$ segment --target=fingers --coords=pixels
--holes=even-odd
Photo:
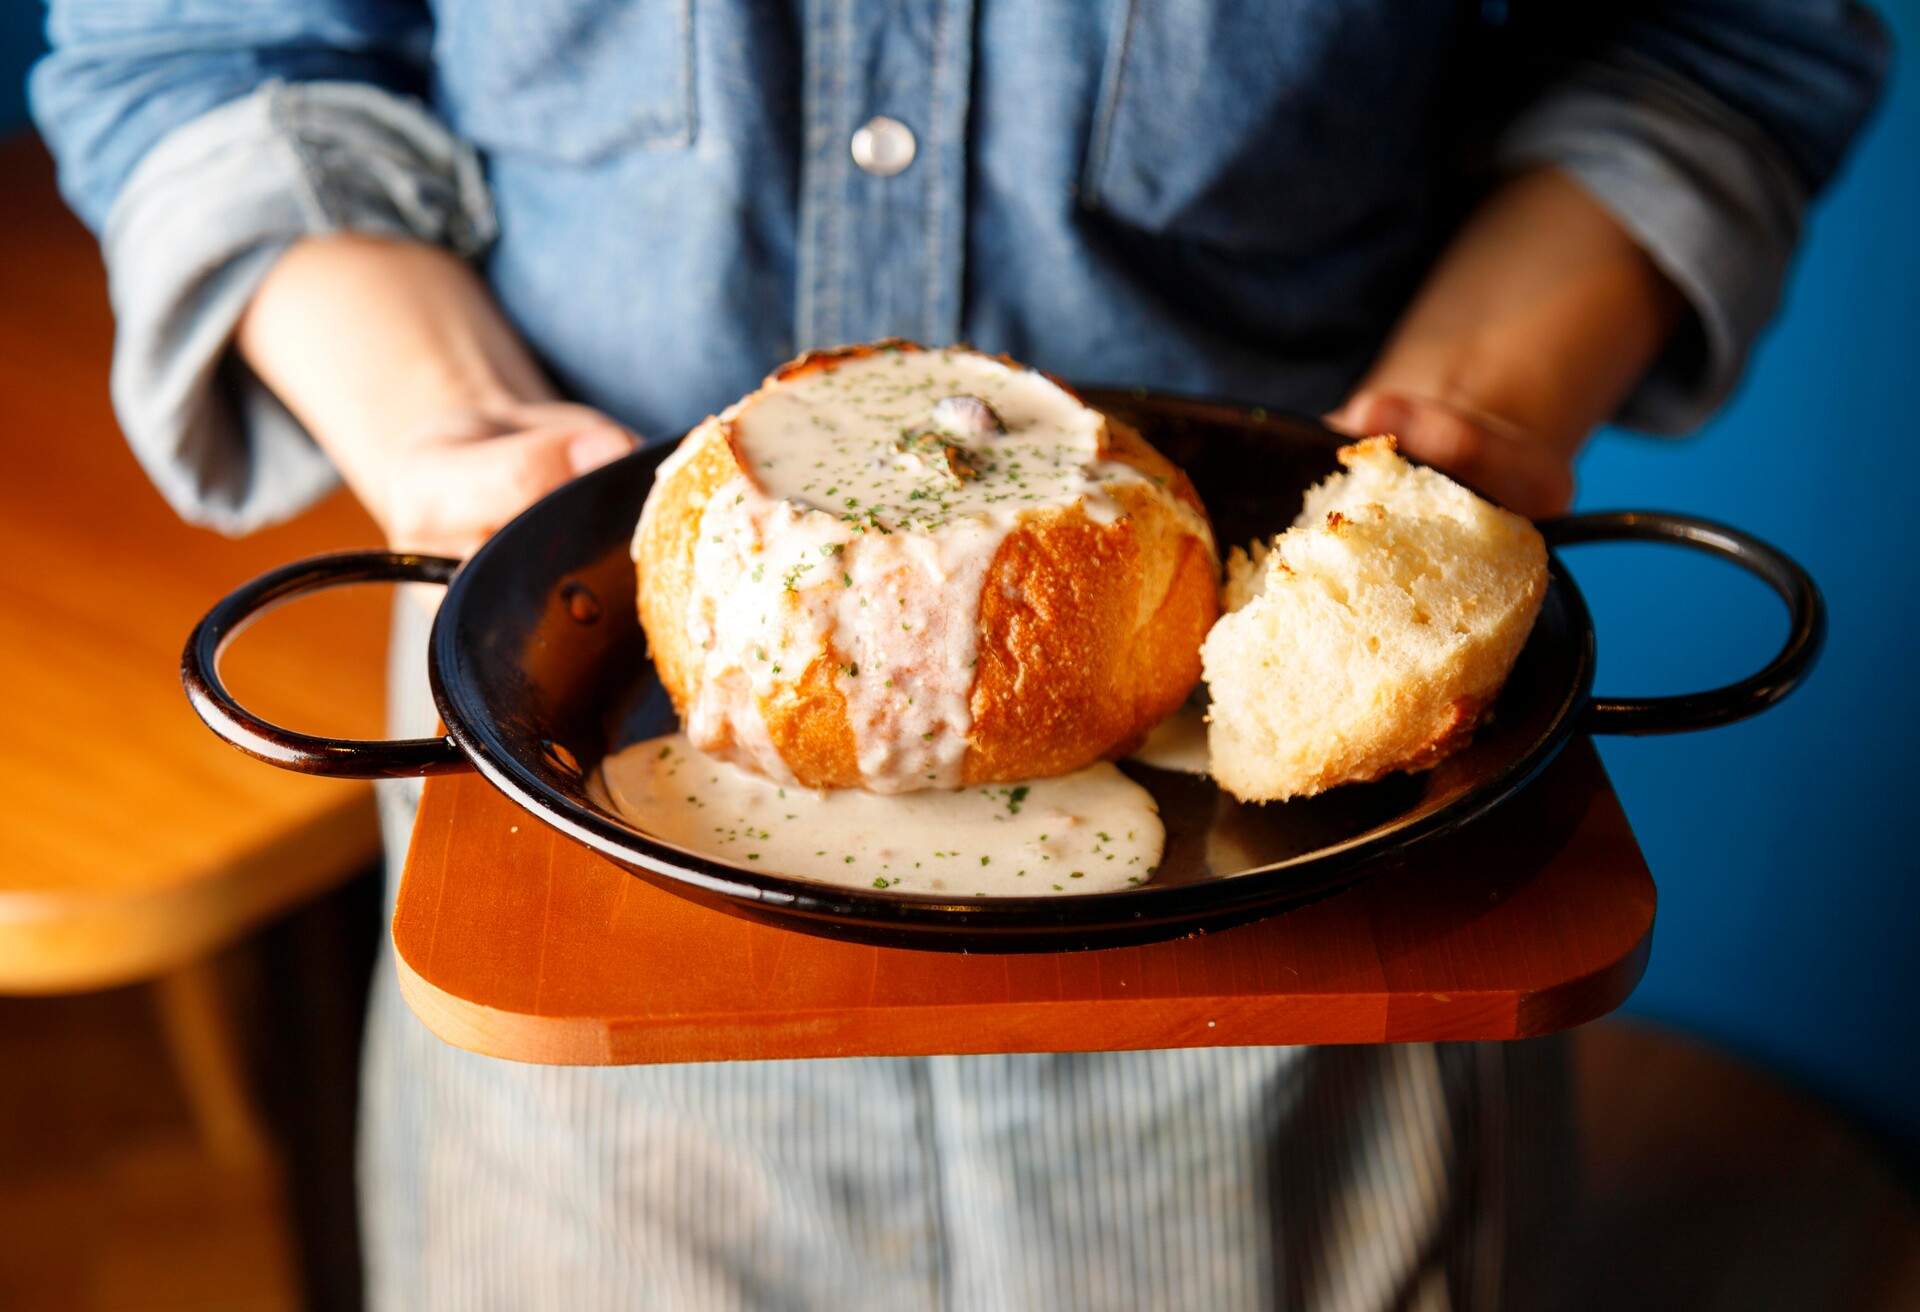
[[[543,411],[547,425],[507,435],[419,447],[396,461],[384,502],[388,509],[384,526],[396,548],[465,555],[528,505],[562,483],[629,453],[638,442],[632,433],[586,407],[556,405],[524,408]]]
[[[504,432],[530,432],[538,430],[570,428],[626,430],[611,420],[602,412],[586,405],[572,402],[553,401],[549,402],[511,403],[495,408],[489,412]]]
[[[1390,392],[1360,392],[1343,407],[1325,417],[1329,426],[1354,436],[1390,433],[1397,437],[1403,453],[1435,467],[1512,510],[1536,519],[1562,513],[1571,502],[1574,487],[1569,459],[1556,448],[1490,416],[1479,415],[1441,402]]]
[[[637,439],[627,430],[612,426],[603,426],[575,432],[566,440],[566,454],[571,477],[581,475],[628,454],[637,444]]]

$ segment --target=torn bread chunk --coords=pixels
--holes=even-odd
[[[1528,520],[1494,506],[1438,472],[1410,464],[1398,455],[1392,437],[1374,437],[1340,450],[1341,471],[1310,491],[1295,525],[1269,543],[1230,553],[1224,615],[1209,633],[1201,657],[1211,700],[1208,735],[1213,775],[1224,788],[1246,801],[1278,801],[1403,771],[1429,768],[1463,745],[1491,707],[1531,629],[1546,589],[1547,561],[1544,539]]]

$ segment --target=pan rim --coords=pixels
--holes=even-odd
[[[489,562],[513,551],[518,537],[551,512],[542,510],[573,483],[529,507],[480,548],[449,584],[430,634],[428,670],[433,699],[451,737],[486,779],[523,809],[640,877],[675,892],[828,936],[938,949],[1017,951],[1170,937],[1219,924],[1284,911],[1350,887],[1398,853],[1476,820],[1512,797],[1545,768],[1572,738],[1591,693],[1595,667],[1595,632],[1583,595],[1557,555],[1550,552],[1547,603],[1563,606],[1573,650],[1572,672],[1544,729],[1497,771],[1423,815],[1270,864],[1206,880],[1059,897],[954,899],[932,894],[869,890],[739,867],[675,847],[616,822],[556,789],[507,745],[466,667],[456,636],[463,607],[488,578]],[[1286,428],[1334,444],[1346,441],[1309,418],[1266,407],[1197,396],[1089,386],[1076,388],[1093,403],[1139,403],[1211,413],[1243,426]],[[584,478],[606,478],[631,460],[657,465],[680,439],[647,447]]]

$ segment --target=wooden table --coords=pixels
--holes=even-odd
[[[237,542],[182,524],[154,491],[121,440],[108,405],[108,364],[112,331],[98,251],[55,196],[50,166],[37,142],[22,137],[0,145],[0,246],[7,270],[0,324],[0,685],[8,689],[0,745],[0,992],[42,992],[96,987],[163,974],[230,940],[258,921],[365,867],[379,847],[368,786],[304,778],[259,765],[216,740],[192,714],[178,681],[179,652],[193,620],[226,590],[267,568],[316,551],[377,542],[374,526],[342,495],[294,522]],[[380,731],[388,591],[359,588],[273,614],[237,643],[229,667],[246,700],[298,726],[348,733]]]
[[[1518,1038],[1562,1030],[1598,1017],[1622,1003],[1645,969],[1656,891],[1593,747],[1583,738],[1509,805],[1406,865],[1296,913],[1209,935],[1142,947],[1047,955],[958,955],[852,945],[750,923],[658,891],[526,814],[473,775],[444,776],[427,782],[392,926],[403,992],[414,1010],[445,1041],[486,1054],[527,1061],[592,1064],[1003,1051],[1086,1051],[1222,1045]]]

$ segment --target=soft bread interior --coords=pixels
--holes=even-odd
[[[1402,770],[1427,768],[1464,743],[1497,694],[1533,625],[1546,585],[1546,546],[1529,521],[1490,504],[1436,471],[1413,466],[1396,454],[1392,438],[1371,438],[1339,452],[1344,469],[1310,491],[1295,525],[1268,544],[1230,553],[1224,601],[1227,612],[1207,637],[1202,656],[1211,699],[1209,747],[1214,777],[1242,800],[1282,800]]]

